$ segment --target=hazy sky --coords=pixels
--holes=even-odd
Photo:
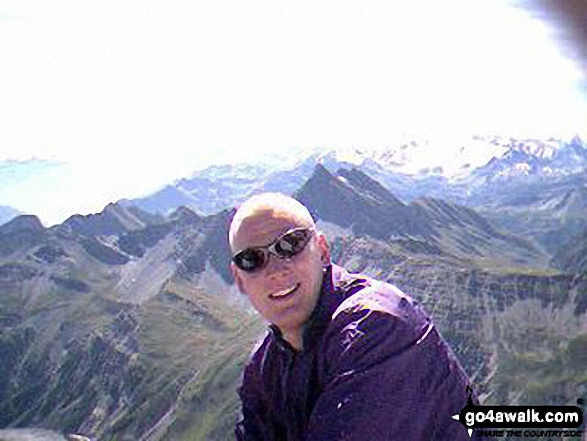
[[[587,132],[587,97],[577,67],[561,56],[545,25],[501,0],[296,1],[288,2],[266,1],[72,1],[30,2],[0,0],[0,204],[39,215],[46,225],[62,221],[71,214],[97,212],[110,201],[145,194],[213,162],[239,162],[295,147],[300,149],[353,147],[384,148],[396,145],[397,139],[413,136],[432,138],[449,134],[493,134],[520,137],[566,137]]]

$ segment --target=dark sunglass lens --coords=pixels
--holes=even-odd
[[[275,243],[275,251],[280,255],[284,257],[290,257],[302,251],[306,243],[309,232],[308,230],[297,230],[289,233],[282,237],[279,241]]]
[[[262,250],[250,249],[241,252],[234,257],[234,262],[241,270],[251,272],[255,271],[263,267],[265,263],[265,255]]]

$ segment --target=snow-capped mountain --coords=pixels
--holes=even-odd
[[[587,169],[587,145],[579,136],[575,136],[570,142],[564,142],[559,140],[551,139],[545,141],[537,140],[519,140],[509,139],[504,145],[509,149],[500,157],[495,157],[484,166],[474,171],[475,176],[482,176],[489,179],[506,177],[535,176],[551,177],[556,176],[566,176],[582,172]]]
[[[398,142],[394,145],[385,148],[369,149],[333,149],[326,152],[314,152],[319,158],[327,158],[361,167],[380,167],[398,174],[413,176],[443,176],[449,179],[453,179],[469,175],[471,171],[484,165],[494,157],[499,157],[509,148],[498,142],[494,142],[494,138],[476,137],[448,137],[444,136],[433,140],[427,139],[415,139]]]
[[[587,144],[577,135],[569,141],[551,138],[545,140],[504,138],[499,136],[487,137],[476,136],[466,139],[412,140],[391,148],[371,150],[364,149],[344,150],[333,150],[320,155],[359,166],[371,167],[378,166],[389,171],[414,177],[433,176],[441,176],[454,182],[472,175],[489,177],[541,175],[546,176],[565,176],[583,171],[587,166]]]

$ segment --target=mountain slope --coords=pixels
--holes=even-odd
[[[552,266],[571,273],[582,274],[587,276],[587,229],[582,232],[574,236],[568,241],[562,244],[559,249],[554,255],[552,259]]]
[[[574,175],[550,179],[546,181],[541,178],[530,177],[522,181],[518,180],[494,184],[486,189],[487,195],[476,201],[471,205],[483,215],[505,230],[520,236],[534,239],[539,243],[550,253],[555,252],[560,245],[587,227],[587,208],[585,200],[585,190],[587,183],[587,174],[583,173]]]
[[[108,206],[103,213],[90,218],[79,218],[75,225],[44,229],[36,217],[22,216],[0,228],[0,247],[4,252],[0,259],[0,354],[0,426],[36,426],[91,435],[100,439],[138,439],[158,427],[166,429],[174,420],[176,402],[188,383],[194,385],[199,372],[216,372],[230,354],[238,354],[243,360],[260,331],[257,319],[243,310],[235,309],[228,284],[218,275],[212,287],[213,277],[206,273],[228,275],[228,246],[215,242],[226,237],[228,212],[204,219],[183,208],[163,223],[141,226],[134,222],[95,222],[111,219],[113,207]],[[103,225],[116,227],[107,238],[90,234],[105,231]],[[124,260],[109,260],[104,250],[123,256]],[[100,253],[87,245],[89,239],[102,247]],[[236,395],[230,401],[236,407]],[[117,221],[129,218],[116,216]]]
[[[409,205],[414,211],[414,215],[428,220],[431,225],[431,231],[435,231],[435,238],[444,251],[467,261],[483,266],[498,267],[518,266],[523,267],[546,267],[548,263],[548,256],[534,242],[500,230],[496,225],[471,208],[432,198],[420,198]]]

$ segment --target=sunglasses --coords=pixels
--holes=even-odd
[[[236,266],[243,271],[252,273],[260,270],[266,266],[269,260],[269,254],[273,255],[281,259],[289,259],[303,251],[314,233],[314,230],[307,228],[296,228],[288,231],[280,236],[269,245],[261,247],[251,247],[243,250],[234,255],[232,259]]]

